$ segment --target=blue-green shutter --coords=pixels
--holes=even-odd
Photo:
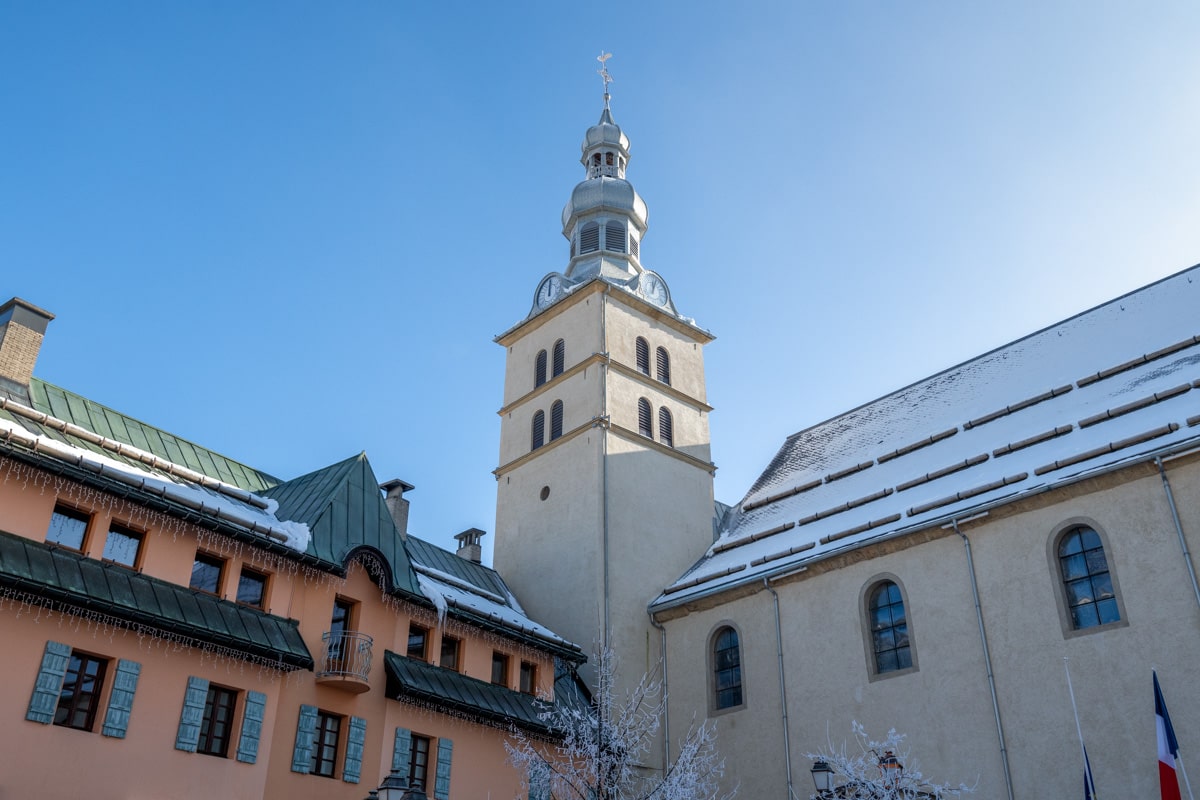
[[[123,659],[118,661],[114,682],[102,729],[102,735],[117,738],[125,738],[141,667],[140,663]]]
[[[209,686],[209,681],[195,676],[189,676],[175,744],[176,749],[188,752],[196,752],[200,734]]]
[[[255,691],[248,691],[246,698],[242,724],[236,758],[241,762],[252,764],[256,763],[257,754],[264,716],[266,700],[266,694]]]
[[[449,796],[452,752],[453,744],[450,739],[442,738],[438,741],[435,788],[434,792],[435,800],[448,800]]]
[[[365,719],[351,716],[350,720],[343,774],[343,781],[349,783],[359,783],[364,750],[366,723]]]
[[[312,751],[315,728],[318,711],[316,707],[309,705],[301,705],[299,715],[292,765],[292,771],[303,773],[309,773],[311,767]]]
[[[392,770],[397,770],[407,777],[409,773],[412,743],[410,730],[397,727],[395,731],[394,749],[392,763]]]
[[[69,660],[71,649],[68,645],[52,641],[47,641],[40,669],[38,673],[26,716],[27,720],[47,724],[53,721]]]
[[[530,765],[528,778],[529,782],[529,800],[550,800],[550,770],[547,764],[541,761],[536,761]]]

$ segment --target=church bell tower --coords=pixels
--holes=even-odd
[[[631,143],[611,114],[608,70],[603,67],[604,105],[599,121],[587,130],[581,149],[585,178],[575,187],[562,213],[562,233],[571,245],[567,266],[537,281],[526,317],[495,339],[505,349],[507,361],[501,419],[495,554],[494,562],[530,615],[589,651],[602,644],[617,654],[618,685],[630,685],[659,663],[659,633],[651,626],[646,605],[702,555],[713,539],[713,479],[702,348],[714,337],[678,312],[665,280],[641,263],[648,220],[647,206],[626,178]]]

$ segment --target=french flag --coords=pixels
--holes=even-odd
[[[1182,800],[1176,768],[1178,753],[1178,745],[1158,681],[1156,672],[1153,672],[1157,737],[1158,762],[1161,796],[1162,800]]]

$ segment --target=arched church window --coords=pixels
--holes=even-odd
[[[717,710],[736,707],[742,705],[742,680],[740,658],[740,645],[737,632],[732,627],[726,626],[719,629],[712,639],[713,705]]]
[[[900,588],[894,581],[886,580],[877,584],[869,593],[868,614],[870,629],[871,648],[874,656],[874,672],[878,674],[907,669],[913,666],[912,653],[904,601]]]
[[[580,254],[585,254],[599,250],[599,224],[595,221],[586,223],[581,229],[580,234]]]
[[[544,384],[547,379],[547,351],[543,349],[538,352],[535,358],[535,388]]]
[[[551,376],[555,377],[563,373],[565,364],[565,343],[563,339],[558,339],[553,346],[553,354],[552,371]]]
[[[609,221],[605,227],[605,249],[613,252],[624,253],[626,250],[626,229],[624,224],[618,221]]]
[[[561,400],[556,400],[551,407],[551,418],[549,439],[552,441],[562,436],[563,426],[563,418],[564,414],[563,403]]]
[[[636,366],[638,371],[648,376],[650,374],[649,359],[649,346],[646,339],[639,336],[635,341]]]
[[[656,376],[659,381],[664,383],[670,386],[671,381],[670,366],[670,358],[666,349],[660,346],[656,351]]]
[[[1078,630],[1118,622],[1121,618],[1114,584],[1100,535],[1090,526],[1078,526],[1068,530],[1060,539],[1057,549],[1061,577],[1066,598],[1067,611],[1073,629]]]
[[[614,154],[611,152],[607,152],[605,155],[605,164],[608,166],[612,166],[614,163]]]
[[[535,450],[541,447],[544,443],[545,413],[539,409],[533,416],[531,428],[531,450]]]
[[[601,163],[601,155],[598,153],[594,153],[592,159],[592,163],[598,167]]]
[[[670,411],[664,406],[659,409],[658,421],[659,425],[659,441],[663,444],[669,447],[673,447],[673,419]]]
[[[640,434],[649,438],[653,438],[652,429],[652,409],[649,401],[645,398],[639,398],[638,403],[638,422]]]

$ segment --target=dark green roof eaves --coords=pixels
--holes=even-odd
[[[149,627],[250,655],[285,668],[313,668],[314,662],[298,631],[298,623],[111,564],[100,562],[77,553],[0,531],[0,586],[17,592],[25,592],[74,608],[104,614],[127,623]],[[267,632],[271,643],[254,635],[255,631]]]
[[[463,675],[456,672],[402,656],[391,651],[384,651],[388,698],[411,698],[488,723],[505,727],[512,725],[543,736],[553,735],[553,729],[538,717],[549,704],[530,695]]]
[[[255,493],[279,483],[277,478],[189,441],[37,378],[32,378],[29,387],[31,406],[37,410],[101,435],[140,448],[169,461]]]
[[[450,551],[410,534],[407,538],[407,545],[412,561],[428,568],[448,574],[483,591],[505,598],[509,596],[510,592],[500,575],[493,569],[461,557]]]
[[[0,439],[0,455],[6,455],[54,474],[61,475],[88,486],[125,499],[129,499],[152,509],[207,529],[228,535],[237,540],[322,571],[344,576],[345,570],[342,564],[317,558],[259,534],[225,519],[203,514],[155,493],[141,491],[130,485],[78,467],[72,464],[34,452],[13,442]]]

